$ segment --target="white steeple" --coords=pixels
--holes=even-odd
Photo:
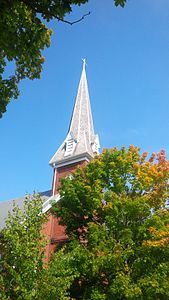
[[[97,154],[99,153],[99,140],[98,135],[95,135],[94,131],[93,122],[90,103],[86,73],[85,66],[86,68],[86,61],[87,60],[83,59],[83,67],[79,85],[77,94],[72,115],[68,132],[67,137],[51,159],[49,163],[54,167],[61,165],[65,165],[79,161],[85,160],[89,161],[91,159]]]

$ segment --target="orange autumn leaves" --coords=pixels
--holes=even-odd
[[[147,198],[149,198],[149,200],[153,207],[159,207],[159,205],[164,205],[164,204],[168,197],[168,189],[169,167],[169,162],[166,158],[164,149],[162,150],[158,153],[153,152],[149,159],[148,158],[148,154],[149,153],[145,152],[140,157],[140,161],[137,162],[133,164],[133,167],[135,171],[135,178],[137,181],[137,185],[139,188],[141,193],[145,195],[147,194]],[[138,150],[134,149],[133,149],[134,152]]]
[[[132,145],[127,149],[123,146],[119,151],[116,147],[109,150],[105,149],[98,159],[107,166],[107,172],[106,176],[109,175],[109,186],[112,185],[111,189],[116,193],[120,193],[134,196],[135,195],[145,195],[151,199],[153,206],[160,205],[165,202],[168,196],[168,189],[169,167],[169,162],[166,158],[164,149],[157,153],[153,152],[148,158],[148,152],[144,152],[140,155],[140,149]],[[105,169],[105,165],[103,168]]]
[[[159,229],[152,227],[149,228],[149,231],[151,235],[151,239],[144,242],[143,245],[149,247],[161,247],[168,246],[169,244],[169,224],[167,224],[163,229]]]
[[[140,152],[139,148],[131,145],[128,149],[124,147],[120,149],[114,148],[105,150],[86,166],[77,170],[73,175],[72,179],[63,179],[60,188],[61,199],[57,208],[62,221],[66,228],[69,241],[65,249],[64,255],[70,254],[67,261],[69,265],[69,259],[75,253],[73,264],[78,272],[77,278],[72,285],[72,289],[76,286],[77,295],[82,293],[85,299],[168,299],[169,295],[168,279],[169,273],[169,211],[167,205],[169,186],[168,182],[169,176],[169,162],[166,158],[164,150],[150,155],[146,152]],[[93,291],[96,291],[95,298],[93,298]]]
[[[136,198],[140,195],[140,201],[146,201],[153,213],[158,210],[158,217],[164,222],[159,226],[155,225],[147,229],[149,233],[149,239],[143,242],[143,245],[147,247],[163,247],[169,245],[169,211],[166,204],[169,196],[169,185],[168,181],[169,177],[169,162],[166,158],[165,150],[161,150],[158,154],[154,152],[149,156],[148,152],[144,152],[140,155],[139,148],[132,145],[127,149],[123,148],[119,150],[116,148],[109,150],[104,150],[102,156],[106,155],[108,161],[113,171],[109,169],[109,174],[113,174],[111,179],[112,183],[110,185],[115,193],[123,197]],[[116,183],[121,181],[124,179],[123,189],[118,189]],[[112,209],[112,202],[107,202],[103,209]]]

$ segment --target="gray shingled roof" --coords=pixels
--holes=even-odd
[[[14,201],[21,209],[23,209],[23,205],[24,203],[25,197],[21,197],[23,198],[19,198],[6,201],[2,202],[0,202],[0,231],[4,228],[5,224],[5,220],[6,220],[8,216],[8,212],[13,210],[13,205]],[[52,190],[40,193],[41,196],[44,201],[46,201],[51,195],[51,191]]]
[[[67,136],[63,143],[61,145],[52,158],[49,163],[53,166],[55,166],[68,161],[78,158],[82,156],[88,156],[91,160],[98,151],[99,145],[98,136],[95,135],[94,131],[93,122],[90,103],[87,81],[85,67],[85,62],[84,62],[81,76],[75,103],[71,120]]]

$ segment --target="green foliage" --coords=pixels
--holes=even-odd
[[[105,300],[118,299],[169,299],[169,286],[168,282],[169,270],[169,211],[165,204],[168,197],[169,162],[167,161],[163,149],[159,154],[154,153],[148,158],[148,152],[140,153],[138,147],[130,146],[127,150],[126,148],[106,150],[84,168],[79,168],[73,175],[73,179],[62,179],[60,191],[61,199],[57,206],[53,208],[55,214],[61,218],[61,223],[66,225],[69,242],[61,252],[65,254],[60,258],[59,265],[69,270],[73,280],[67,290],[70,295],[71,299],[101,299]],[[58,259],[55,259],[55,267],[57,271]]]
[[[9,213],[9,216],[6,222],[6,226],[3,231],[3,239],[4,251],[0,264],[1,273],[0,276],[0,299],[22,299],[27,300],[32,299],[36,299],[37,291],[39,289],[38,285],[43,277],[43,266],[45,239],[41,232],[42,232],[43,225],[46,219],[45,215],[41,213],[42,203],[41,199],[37,194],[32,198],[27,197],[24,204],[24,210],[22,211],[18,206],[14,205],[12,213]]]
[[[85,4],[89,0],[64,0],[60,1],[56,0],[55,1],[49,0],[45,1],[39,0],[34,1],[24,0],[20,1],[18,0],[12,1],[0,0],[0,77],[0,118],[6,110],[7,105],[12,98],[18,98],[19,94],[18,86],[19,82],[25,78],[34,79],[39,78],[42,70],[42,66],[44,62],[44,58],[42,54],[43,49],[50,46],[50,40],[52,32],[47,26],[47,22],[53,19],[56,19],[60,21],[64,21],[64,16],[72,11],[72,5],[78,5]],[[13,73],[9,76],[7,76],[6,68],[12,64]],[[126,0],[114,0],[116,6],[119,5],[124,6]]]
[[[64,249],[57,252],[49,264],[47,270],[46,268],[46,273],[39,291],[38,299],[41,300],[41,299],[50,300],[66,300],[70,299],[69,290],[70,287],[74,280],[79,274],[73,267],[72,269],[72,265],[67,262],[72,262],[73,256],[75,260],[75,257],[76,253],[69,253],[65,254],[63,250],[65,250]]]
[[[115,1],[115,5],[118,6],[119,5],[123,7],[125,6],[127,0],[113,0]]]
[[[2,256],[0,260],[0,300],[16,300],[66,300],[70,299],[68,290],[77,275],[71,267],[67,265],[70,255],[68,254],[65,261],[63,251],[58,252],[53,261],[47,266],[44,260],[45,256],[44,252],[47,241],[46,237],[43,234],[43,230],[48,217],[42,213],[42,200],[39,195],[34,195],[34,197],[26,197],[24,204],[24,208],[22,210],[14,204],[13,211],[9,215],[4,229],[3,230],[3,239],[1,238],[0,244]]]
[[[48,266],[44,265],[44,252],[45,240],[42,231],[46,218],[42,212],[42,201],[39,196],[26,199],[23,211],[15,206],[6,223],[3,233],[3,257],[0,261],[0,299],[5,300],[15,299],[34,300],[65,300],[74,299],[93,300],[132,299],[145,300],[150,299],[165,300],[169,299],[169,210],[165,204],[168,197],[169,162],[167,161],[163,149],[159,154],[153,153],[148,159],[148,153],[140,154],[138,147],[131,146],[127,149],[123,148],[107,150],[93,160],[85,167],[80,168],[73,174],[73,178],[63,178],[60,189],[61,199],[53,209],[54,213],[61,218],[61,223],[67,226],[68,243],[54,254]]]

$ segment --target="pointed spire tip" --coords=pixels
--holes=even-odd
[[[86,60],[85,58],[82,58],[83,64],[83,69],[85,69],[86,65],[87,65]]]

